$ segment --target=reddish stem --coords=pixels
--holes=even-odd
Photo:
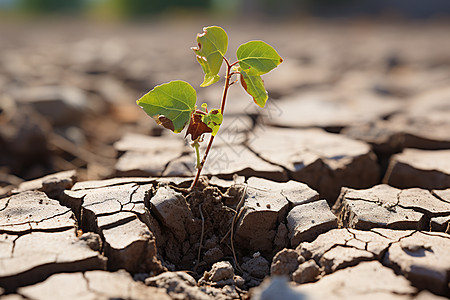
[[[225,106],[228,90],[230,86],[231,69],[232,65],[234,65],[237,63],[234,63],[230,65],[229,61],[224,57],[223,58],[227,66],[224,89],[223,92],[221,104],[221,110],[222,116],[224,113]],[[190,188],[192,190],[197,184],[202,170],[205,163],[213,142],[214,140],[214,136],[211,136],[203,157],[203,158],[198,169],[197,170],[196,176]]]

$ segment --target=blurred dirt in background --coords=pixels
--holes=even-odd
[[[165,133],[135,104],[135,100],[158,84],[176,79],[186,80],[196,87],[202,81],[202,73],[190,48],[195,45],[195,36],[204,26],[215,24],[224,26],[230,37],[229,56],[233,58],[237,45],[252,39],[261,39],[275,46],[286,62],[265,77],[271,102],[283,104],[283,100],[317,95],[338,102],[351,102],[373,98],[386,100],[381,107],[377,101],[366,104],[365,111],[377,111],[375,119],[366,113],[358,121],[386,120],[405,110],[414,97],[446,87],[450,81],[450,41],[448,37],[449,22],[443,17],[416,20],[397,18],[364,17],[319,19],[311,17],[295,17],[305,8],[317,15],[327,15],[333,6],[325,2],[321,7],[308,2],[298,6],[286,1],[266,20],[262,15],[275,5],[245,2],[240,6],[233,2],[225,6],[221,1],[190,3],[196,14],[179,13],[176,3],[168,3],[166,7],[139,6],[135,0],[127,7],[120,1],[111,1],[112,5],[103,8],[99,3],[87,15],[108,21],[82,21],[73,17],[30,18],[4,18],[0,27],[0,183],[3,188],[61,170],[79,169],[80,179],[106,178],[113,175],[117,156],[113,144],[128,132],[157,136]],[[314,117],[300,124],[290,122],[297,110],[301,120],[305,119],[305,105],[294,110],[285,109],[274,123],[278,126],[299,127],[321,127],[333,132],[341,132],[355,124],[354,112],[348,110],[348,120],[342,119],[338,122],[322,123],[322,106],[310,106],[307,116]],[[82,9],[70,1],[60,7],[42,0],[45,5],[32,5],[33,1],[24,1],[22,9],[27,12],[48,13],[66,11],[77,12]],[[199,100],[218,106],[221,88],[218,84],[208,89],[198,89]],[[235,112],[242,107],[240,91],[230,95],[228,109]],[[400,11],[406,16],[421,17],[420,12],[427,12],[417,8]],[[340,12],[344,16],[354,16],[354,10],[343,1]],[[12,15],[12,1],[2,1],[3,15]],[[436,0],[435,11],[428,12],[428,17],[448,9],[444,4]],[[141,20],[137,23],[123,23],[110,20],[120,14],[124,18]],[[378,13],[380,8],[366,4],[360,9],[369,13]],[[227,12],[234,18],[217,17],[217,12]],[[259,115],[261,111],[252,110],[249,115]],[[146,15],[138,12],[166,12]]]

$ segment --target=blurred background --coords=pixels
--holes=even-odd
[[[231,94],[227,114],[248,116],[274,126],[291,127],[319,127],[331,132],[345,134],[372,144],[381,162],[408,145],[390,139],[396,134],[412,131],[423,140],[415,147],[436,149],[449,148],[449,118],[450,49],[449,26],[450,2],[446,0],[303,0],[177,0],[155,1],[125,0],[0,0],[0,186],[4,192],[20,182],[63,170],[78,169],[81,179],[105,178],[117,175],[116,164],[120,152],[113,144],[130,132],[153,136],[167,135],[137,107],[134,101],[158,84],[176,79],[186,80],[196,87],[200,100],[218,107],[221,90],[220,82],[207,89],[197,88],[204,77],[190,47],[195,46],[195,36],[207,25],[223,26],[229,35],[229,58],[233,59],[238,45],[249,40],[260,39],[274,46],[284,59],[284,63],[265,77],[273,110],[246,109],[251,99],[236,88]],[[428,118],[440,114],[440,119]]]

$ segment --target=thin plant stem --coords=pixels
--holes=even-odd
[[[196,155],[196,167],[198,168],[200,165],[200,159],[199,144],[197,140],[195,140],[192,144],[192,145],[195,149]]]
[[[222,97],[221,106],[220,108],[222,116],[224,113],[225,106],[228,90],[230,86],[231,70],[232,66],[237,63],[231,64],[230,64],[228,60],[224,57],[223,58],[227,66],[227,68],[224,87]],[[197,185],[201,172],[206,161],[208,155],[213,143],[215,135],[214,137],[212,134],[206,149],[202,160],[197,168],[197,172],[193,182],[190,188],[191,190]]]

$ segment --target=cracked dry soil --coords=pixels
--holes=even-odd
[[[272,293],[289,293],[296,299],[379,297],[398,299],[438,299],[449,295],[450,241],[448,226],[436,228],[436,218],[448,218],[450,214],[449,190],[397,189],[383,184],[366,190],[343,189],[332,210],[318,193],[304,184],[293,181],[282,183],[254,177],[249,178],[237,177],[232,181],[215,178],[203,178],[200,188],[187,194],[190,178],[116,178],[104,180],[76,182],[75,172],[63,172],[23,184],[11,196],[0,199],[1,264],[0,285],[5,296],[27,299],[55,299],[59,297],[99,299],[117,298],[144,299],[184,298],[193,299],[236,299],[250,297],[261,300]]]
[[[258,24],[257,29],[242,30],[242,24],[225,26],[230,35],[242,40],[265,33],[261,38],[277,47],[285,62],[267,76],[266,87],[271,97],[264,110],[258,110],[248,97],[231,88],[224,123],[206,163],[200,189],[187,193],[194,171],[194,153],[179,136],[170,136],[139,110],[133,101],[154,85],[176,78],[202,82],[197,63],[188,50],[203,23],[163,24],[163,31],[157,26],[121,28],[120,34],[106,29],[80,31],[81,24],[51,28],[35,26],[37,31],[0,27],[5,43],[0,43],[0,299],[401,299],[412,300],[450,298],[450,77],[448,23],[431,23],[373,24],[367,27],[348,23],[288,24]],[[199,98],[214,106],[219,87],[198,90]],[[161,51],[160,45],[169,46],[172,51]]]

